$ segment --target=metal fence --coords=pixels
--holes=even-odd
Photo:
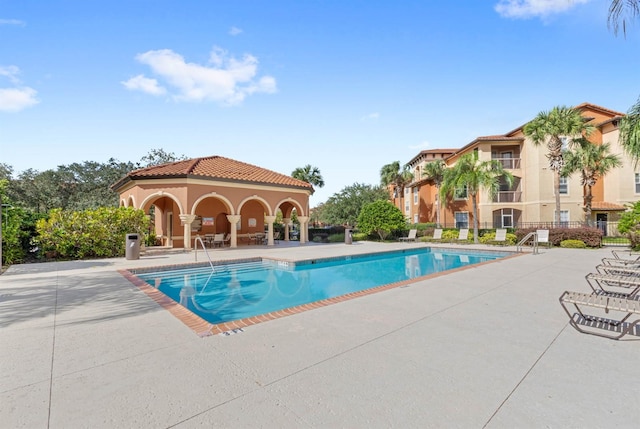
[[[600,221],[593,225],[588,225],[584,222],[578,221],[557,222],[518,222],[513,225],[502,225],[491,222],[479,222],[479,230],[487,230],[499,228],[518,229],[542,229],[565,228],[573,228],[596,227],[600,229],[603,233],[602,244],[609,246],[629,246],[629,240],[618,231],[618,222],[606,222]],[[473,224],[464,222],[440,224],[441,228],[473,228]]]

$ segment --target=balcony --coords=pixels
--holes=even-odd
[[[496,194],[493,198],[492,202],[497,203],[508,203],[521,202],[521,191],[501,191]]]
[[[501,163],[503,168],[506,169],[519,169],[520,167],[520,158],[493,158],[491,159]]]

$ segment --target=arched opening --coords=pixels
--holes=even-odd
[[[181,225],[180,217],[181,211],[177,201],[170,196],[166,195],[158,195],[150,197],[146,200],[141,208],[145,213],[149,215],[151,221],[150,230],[150,235],[156,234],[155,244],[160,246],[169,247],[183,247],[184,241]]]

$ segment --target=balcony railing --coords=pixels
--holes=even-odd
[[[498,203],[502,203],[521,202],[521,191],[501,191],[494,196],[492,201]]]
[[[520,167],[520,158],[491,158],[494,160],[499,161],[504,169],[519,169]]]

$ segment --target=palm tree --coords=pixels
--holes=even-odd
[[[605,175],[614,168],[620,167],[622,162],[619,156],[610,153],[610,144],[606,143],[599,145],[593,143],[583,138],[575,141],[578,145],[574,150],[570,151],[565,154],[565,165],[561,173],[563,177],[567,177],[576,172],[580,172],[581,176],[581,184],[584,190],[585,221],[587,225],[591,225],[592,188],[596,183],[599,178]]]
[[[546,112],[540,112],[532,121],[525,125],[524,130],[525,136],[530,137],[536,147],[546,141],[548,150],[547,157],[549,161],[549,169],[554,173],[555,207],[555,224],[560,225],[560,172],[564,166],[563,151],[563,141],[567,143],[567,148],[573,146],[575,139],[589,136],[595,129],[592,125],[588,125],[586,119],[580,115],[580,111],[570,107],[562,106],[557,106]]]
[[[296,179],[301,180],[315,186],[322,188],[325,184],[319,169],[308,164],[306,166],[297,168],[292,172],[291,176]]]
[[[638,98],[637,102],[632,106],[624,117],[620,120],[619,129],[620,133],[619,138],[620,143],[624,150],[629,154],[636,165],[640,159],[640,98]]]
[[[422,176],[427,178],[433,181],[435,185],[436,189],[436,195],[435,199],[436,209],[436,222],[437,226],[440,226],[440,212],[439,195],[440,189],[444,176],[446,165],[443,160],[434,160],[436,161],[427,162],[424,166],[422,170]]]
[[[386,187],[393,185],[394,187],[394,198],[402,197],[405,185],[409,183],[413,180],[413,174],[410,172],[408,164],[401,169],[399,160],[382,166],[380,172],[381,180],[381,184]]]
[[[476,151],[463,155],[454,166],[445,170],[444,178],[440,190],[441,199],[444,200],[448,196],[452,196],[456,190],[465,187],[472,202],[473,211],[474,243],[478,243],[477,193],[483,188],[488,190],[491,197],[495,196],[499,190],[501,178],[510,186],[513,184],[513,176],[509,172],[505,170],[500,162],[496,160],[482,161],[478,160],[478,155]]]
[[[613,29],[614,34],[617,35],[617,34],[621,25],[624,36],[626,36],[626,31],[627,23],[640,15],[640,0],[612,0],[609,8],[608,23],[608,27]]]

